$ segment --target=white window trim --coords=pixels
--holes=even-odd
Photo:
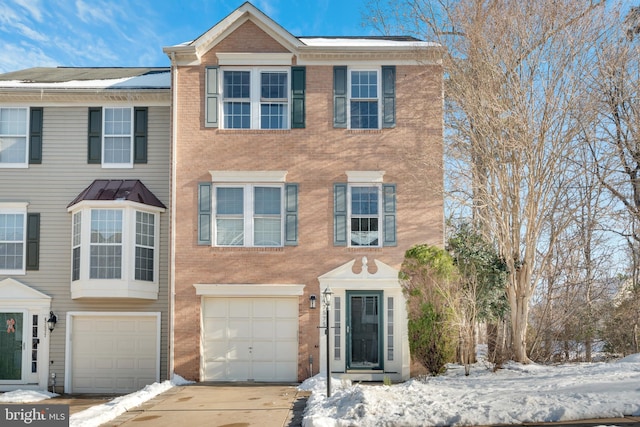
[[[72,213],[71,244],[73,248],[73,218],[76,212],[82,212],[80,247],[80,272],[78,280],[73,280],[73,261],[70,266],[70,277],[72,292],[72,298],[89,297],[131,297],[147,299],[157,299],[159,276],[160,246],[160,213],[165,209],[137,203],[125,201],[82,201],[67,210]],[[91,224],[91,213],[93,209],[110,210],[123,210],[121,279],[108,279],[90,278]],[[135,280],[136,216],[137,210],[154,215],[154,260],[153,281]]]
[[[290,67],[264,66],[243,67],[239,66],[226,66],[220,68],[221,75],[218,81],[219,102],[219,106],[218,110],[220,115],[219,119],[220,129],[239,130],[237,131],[248,130],[289,130],[291,127],[291,96]],[[224,85],[224,73],[228,71],[250,71],[250,127],[245,129],[239,128],[225,128],[225,117],[224,106],[225,102]],[[285,124],[282,128],[276,129],[262,129],[260,109],[261,103],[261,72],[281,72],[286,74],[287,89],[286,92],[287,95],[286,110],[284,114]]]
[[[354,183],[350,182],[347,187],[348,200],[347,201],[347,243],[348,247],[361,248],[378,248],[383,246],[383,239],[384,241],[381,210],[383,205],[382,194],[382,184],[374,182],[364,182]],[[371,215],[366,217],[378,218],[378,245],[353,245],[351,237],[352,230],[351,229],[351,222],[353,218],[352,209],[352,189],[355,187],[374,187],[377,189],[378,211],[376,216]]]
[[[16,163],[6,163],[0,162],[0,168],[29,168],[29,149],[30,143],[29,139],[30,135],[30,107],[18,106],[6,105],[0,107],[0,109],[22,109],[26,111],[26,117],[25,140],[25,157],[24,162]],[[21,137],[21,135],[6,135],[12,137]]]
[[[347,86],[348,90],[347,111],[347,121],[348,129],[361,130],[371,130],[382,129],[382,71],[381,67],[369,67],[365,68],[355,67],[349,67],[347,70]],[[377,128],[353,128],[351,125],[351,102],[355,100],[365,100],[363,101],[374,99],[372,98],[352,98],[352,73],[353,71],[361,72],[372,71],[376,72],[377,98],[377,110],[378,124]]]
[[[111,105],[107,105],[102,108],[101,151],[101,166],[106,169],[109,168],[115,169],[132,168],[134,167],[133,159],[134,153],[134,131],[135,123],[134,110],[133,106]],[[122,163],[109,163],[105,162],[105,149],[106,147],[105,140],[107,136],[105,131],[106,125],[106,109],[128,109],[130,114],[130,132],[129,136],[130,142],[129,161]],[[124,135],[115,135],[121,137],[127,136],[123,134]]]
[[[288,171],[222,171],[211,170],[210,173],[212,178],[212,182],[217,183],[231,183],[235,182],[242,183],[282,183],[286,182],[286,176]]]
[[[213,234],[212,245],[216,247],[221,247],[244,248],[248,247],[267,248],[278,248],[284,246],[285,231],[284,228],[284,219],[285,201],[284,184],[269,183],[259,182],[255,183],[241,182],[214,182],[212,194],[212,222]],[[242,245],[223,245],[217,244],[217,188],[243,188],[243,223],[244,241]],[[280,192],[280,245],[254,245],[254,238],[255,215],[254,208],[254,189],[257,187],[279,188]]]
[[[0,269],[0,275],[26,275],[26,248],[27,244],[26,240],[27,236],[27,210],[28,202],[15,202],[11,203],[0,203],[0,214],[23,214],[23,229],[22,252],[22,269]]]

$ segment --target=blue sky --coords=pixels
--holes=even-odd
[[[206,31],[242,4],[243,0],[3,0],[0,3],[0,73],[35,67],[76,66],[169,66],[169,61],[161,48],[194,39]],[[252,0],[253,4],[295,36],[376,35],[373,29],[363,27],[363,16],[367,0]]]

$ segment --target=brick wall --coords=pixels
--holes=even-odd
[[[308,357],[320,361],[317,346],[320,309],[310,310],[308,301],[311,294],[320,295],[317,277],[355,258],[377,259],[399,269],[405,250],[417,243],[441,244],[443,239],[441,69],[438,65],[397,66],[396,128],[377,131],[353,131],[333,128],[332,66],[307,66],[306,107],[306,128],[283,131],[221,130],[203,127],[204,66],[215,65],[215,49],[204,57],[202,66],[180,67],[178,74],[176,174],[175,355],[175,372],[188,379],[199,380],[200,350],[200,298],[195,295],[194,283],[305,284],[305,293],[300,299],[298,380],[308,377]],[[299,183],[299,246],[280,248],[216,248],[197,245],[197,182],[211,181],[210,170],[287,170],[287,182]],[[370,248],[333,247],[333,183],[347,181],[346,170],[385,171],[384,181],[397,184],[397,203],[398,247]],[[245,51],[276,52],[284,50],[256,26],[248,21],[215,48],[227,51]]]

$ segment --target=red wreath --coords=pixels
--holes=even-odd
[[[15,333],[15,320],[12,318],[6,320],[7,328],[7,333]]]

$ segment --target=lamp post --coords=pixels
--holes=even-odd
[[[327,398],[329,398],[331,394],[331,381],[330,358],[330,336],[329,332],[330,308],[332,292],[330,288],[327,286],[322,295],[326,311],[326,327],[325,331],[326,339],[326,360],[327,382]]]

